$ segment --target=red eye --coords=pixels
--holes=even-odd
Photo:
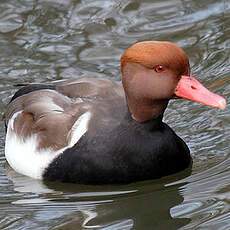
[[[159,73],[165,70],[165,69],[162,65],[158,65],[154,67],[155,72]]]

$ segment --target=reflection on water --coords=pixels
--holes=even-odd
[[[24,1],[2,0],[0,6],[0,116],[4,113],[5,106],[18,84],[34,82],[47,82],[84,76],[119,79],[119,58],[124,49],[132,43],[141,40],[171,40],[183,47],[189,55],[193,73],[199,77],[211,89],[229,97],[229,46],[230,3],[226,0],[218,1],[214,0],[202,1],[190,0],[154,1],[146,0],[140,1],[100,0],[96,1],[84,0],[58,0]],[[229,229],[229,148],[228,142],[229,132],[229,108],[221,112],[184,101],[178,101],[170,103],[164,118],[189,145],[194,161],[192,169],[167,178],[120,186],[88,186],[54,183],[46,184],[17,174],[6,165],[4,155],[4,126],[1,122],[0,138],[0,229],[15,229],[160,229]]]
[[[70,184],[66,184],[51,182],[45,184],[40,181],[25,177],[14,172],[12,169],[8,168],[7,172],[7,176],[13,183],[13,191],[26,194],[26,199],[25,195],[14,200],[10,205],[16,205],[16,209],[18,209],[22,212],[23,208],[25,213],[33,211],[33,217],[25,215],[22,218],[27,222],[30,227],[32,218],[33,224],[37,224],[39,220],[51,227],[55,226],[58,229],[74,229],[79,228],[122,229],[131,229],[135,226],[138,229],[147,228],[153,226],[159,229],[176,229],[190,222],[188,218],[178,218],[172,219],[170,209],[176,205],[180,204],[183,200],[183,196],[180,195],[178,189],[184,182],[179,184],[165,187],[165,184],[190,175],[191,171],[187,170],[176,175],[152,182],[143,182],[127,185],[117,186],[91,186]],[[40,225],[34,225],[36,228]]]

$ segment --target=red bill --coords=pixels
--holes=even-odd
[[[209,106],[221,109],[225,109],[226,105],[226,101],[225,98],[217,94],[213,93],[203,86],[198,80],[191,76],[182,76],[177,86],[175,91],[175,95],[180,98],[182,98],[196,102]]]

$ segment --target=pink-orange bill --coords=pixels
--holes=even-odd
[[[221,109],[225,109],[226,105],[226,101],[225,98],[217,94],[213,93],[203,86],[198,80],[191,76],[182,76],[177,86],[175,91],[175,95],[180,98],[182,98],[196,102],[209,106]]]

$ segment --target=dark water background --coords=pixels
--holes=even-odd
[[[230,2],[214,0],[201,1],[195,0],[142,1],[102,0],[16,0],[0,0],[0,116],[4,113],[5,106],[16,89],[15,84],[38,82],[46,83],[51,81],[86,76],[119,79],[119,58],[124,49],[134,42],[142,40],[171,40],[183,47],[189,55],[193,72],[206,86],[228,98],[230,94],[230,64],[229,60],[230,36]],[[154,229],[222,229],[230,229],[230,216],[229,207],[230,191],[229,120],[229,107],[223,111],[208,108],[186,101],[172,101],[165,115],[165,120],[189,145],[194,161],[192,169],[166,178],[120,186],[89,186],[53,183],[46,184],[15,173],[7,166],[4,156],[4,126],[2,122],[0,128],[0,229],[104,229],[108,230],[139,229],[143,230]]]

